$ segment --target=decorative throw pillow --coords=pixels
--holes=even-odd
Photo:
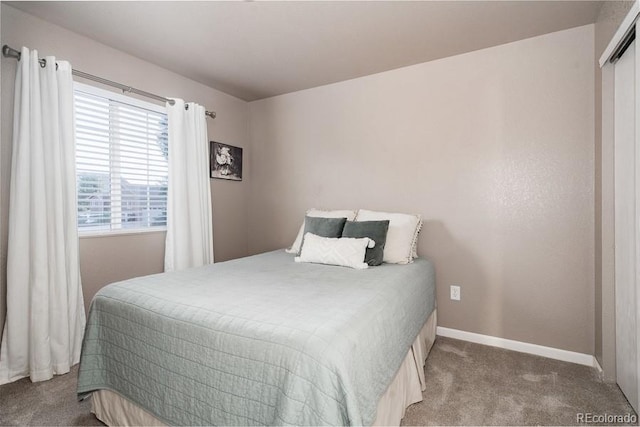
[[[309,233],[322,237],[333,238],[337,238],[341,237],[346,222],[346,218],[334,218],[312,217],[306,216],[304,224],[304,232],[301,249],[304,247],[304,236]]]
[[[357,211],[351,210],[329,210],[311,209],[307,211],[306,216],[313,217],[335,218],[339,218],[343,217],[351,221],[355,219]],[[290,248],[286,250],[287,253],[298,254],[300,250],[304,233],[304,221],[299,229],[298,233],[295,240]]]
[[[364,260],[366,249],[375,246],[375,242],[371,239],[367,238],[329,238],[317,236],[307,232],[304,236],[304,244],[302,247],[301,254],[295,258],[295,262],[304,262],[325,264],[349,267],[356,269],[367,269],[369,266]]]
[[[342,238],[359,238],[368,237],[375,241],[375,246],[372,248],[367,248],[365,256],[365,262],[370,266],[377,266],[382,264],[385,245],[390,221],[384,220],[382,221],[346,221],[342,234]]]
[[[422,224],[420,215],[416,215],[370,211],[360,209],[355,221],[390,220],[384,252],[383,262],[388,263],[404,264],[411,263],[416,255],[417,238]]]

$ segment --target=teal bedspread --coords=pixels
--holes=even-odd
[[[378,401],[390,383],[416,336],[435,306],[434,269],[428,261],[420,259],[409,265],[384,265],[364,270],[293,262],[293,256],[281,250],[184,271],[146,276],[112,284],[102,289],[92,302],[84,339],[77,390],[80,398],[97,389],[109,389],[134,402],[168,424],[181,425],[369,425],[374,421]]]

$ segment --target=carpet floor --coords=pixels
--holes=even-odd
[[[427,389],[423,394],[424,400],[409,407],[403,420],[402,425],[585,425],[578,414],[585,414],[585,421],[590,416],[635,414],[617,386],[600,381],[595,370],[588,367],[446,338],[438,337],[425,366]],[[90,411],[90,401],[77,402],[75,395],[77,367],[70,373],[41,383],[31,383],[27,378],[0,387],[0,425],[102,425]],[[603,425],[623,425],[629,423],[609,423],[600,421],[592,424]]]
[[[633,425],[637,425],[637,416],[617,385],[601,381],[596,370],[589,367],[447,338],[438,337],[425,366],[427,387],[423,394],[424,400],[407,408],[402,425],[587,425],[578,417],[583,413],[585,421],[591,413],[591,419],[598,415],[629,415],[635,417]],[[630,423],[609,423],[600,421],[592,424],[603,425],[629,425]]]

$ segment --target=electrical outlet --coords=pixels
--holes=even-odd
[[[456,285],[451,285],[450,288],[450,299],[453,300],[459,301],[461,298],[461,293],[460,286]]]

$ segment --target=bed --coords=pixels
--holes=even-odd
[[[421,258],[408,265],[385,264],[364,270],[332,266],[293,262],[293,256],[281,250],[198,268],[131,279],[106,286],[93,298],[86,329],[78,377],[78,396],[83,399],[93,393],[92,405],[95,415],[108,425],[162,424],[183,425],[343,425],[399,424],[407,405],[420,400],[424,382],[423,364],[435,337],[436,314],[434,269],[430,262]]]

